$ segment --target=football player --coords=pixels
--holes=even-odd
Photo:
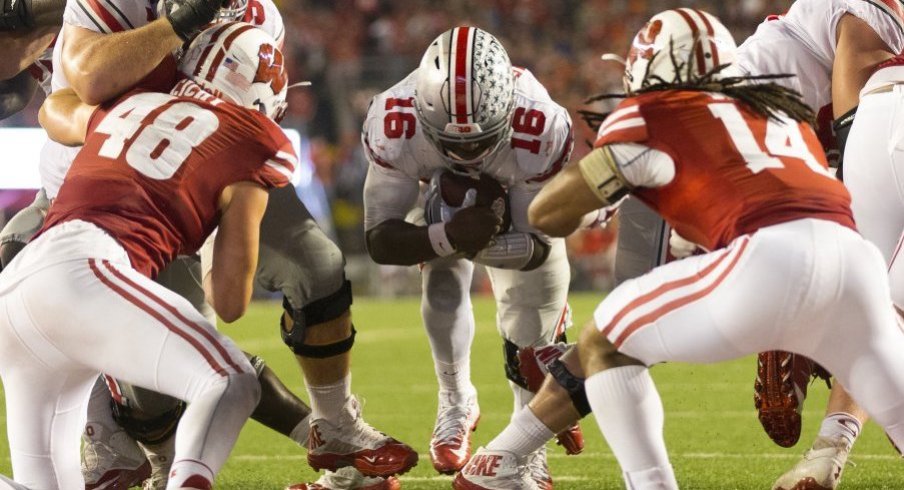
[[[354,338],[350,315],[351,290],[343,269],[344,258],[338,248],[323,233],[290,187],[272,192],[263,221],[257,282],[268,290],[283,292],[285,310],[280,323],[284,341],[293,350],[305,374],[314,413],[282,385],[257,357],[252,360],[261,374],[263,393],[253,418],[306,445],[311,426],[317,428],[319,444],[308,452],[313,467],[332,470],[349,463],[380,480],[415,465],[416,452],[373,429],[362,420],[357,402],[350,393],[349,352]],[[68,2],[64,27],[53,51],[53,86],[71,86],[87,102],[99,102],[137,83],[159,89],[171,85],[173,52],[211,20],[243,18],[269,31],[280,45],[284,34],[281,19],[272,2],[257,0],[194,0],[164,3],[164,10],[158,14],[156,2],[120,0],[104,3],[82,0]],[[166,481],[166,468],[173,450],[173,431],[182,407],[176,401],[113,383],[116,414],[111,414],[101,385],[94,393],[86,434],[85,471],[89,485],[106,485],[112,480],[126,486],[140,480],[144,459],[131,440],[137,439],[154,466],[149,488],[162,488]],[[200,310],[209,312],[200,283],[202,274],[198,258],[188,257],[173,263],[160,280],[190,299]],[[41,171],[46,197],[53,198],[72,158],[67,149],[49,143],[43,154]],[[2,252],[30,238],[33,223],[41,223],[46,202],[25,210],[17,230],[11,221],[4,233]],[[212,73],[229,58],[217,55],[205,58],[205,73]],[[378,456],[373,464],[361,458],[366,454],[370,458]],[[125,427],[129,437],[122,436],[118,425]]]
[[[422,316],[430,342],[439,389],[438,413],[429,449],[435,470],[450,474],[463,466],[470,453],[470,435],[480,416],[476,390],[471,382],[469,356],[474,327],[470,295],[473,270],[478,263],[487,267],[497,305],[497,326],[504,340],[505,370],[518,410],[533,397],[518,369],[518,349],[552,344],[561,332],[556,328],[564,310],[570,274],[563,240],[546,236],[527,223],[527,208],[540,189],[567,164],[573,146],[570,117],[528,70],[513,67],[503,46],[489,32],[465,25],[442,33],[427,49],[418,68],[399,83],[373,98],[364,124],[362,142],[370,163],[365,186],[365,229],[369,254],[379,264],[422,265]],[[542,488],[552,486],[542,447],[529,458],[532,474]]]
[[[637,35],[628,56],[625,86],[629,96],[601,125],[595,151],[554,179],[539,195],[530,209],[531,222],[554,237],[572,232],[587,209],[613,203],[628,191],[662,215],[681,235],[711,251],[666,265],[620,285],[601,303],[578,345],[588,399],[602,430],[622,468],[627,488],[678,488],[662,439],[663,410],[646,366],[665,361],[715,362],[775,348],[802,353],[827,366],[888,432],[893,441],[903,441],[904,384],[898,374],[904,365],[898,353],[904,343],[889,297],[881,254],[856,232],[846,189],[828,173],[825,157],[808,121],[814,114],[792,91],[775,83],[752,84],[736,69],[734,40],[717,18],[693,9],[677,9],[655,15]],[[502,473],[532,489],[511,453],[478,451],[456,480],[457,488],[498,488]],[[496,476],[487,475],[488,460],[496,464]],[[846,335],[851,328],[860,328],[857,336]]]
[[[248,24],[232,23],[201,33],[189,47],[181,71],[185,77],[169,94],[133,91],[99,107],[83,104],[70,88],[53,94],[42,108],[41,123],[57,141],[82,146],[40,232],[6,269],[0,279],[2,354],[0,366],[6,397],[11,459],[17,488],[82,489],[85,484],[77,461],[88,396],[100,372],[189,402],[178,430],[179,441],[166,488],[210,489],[261,392],[255,370],[241,351],[185,299],[150,279],[179,254],[196,251],[219,224],[209,288],[211,305],[226,322],[242,316],[250,300],[258,253],[258,235],[270,188],[288,185],[297,160],[291,144],[276,123],[284,112],[287,77],[273,38]],[[235,62],[231,76],[195,70],[213,47]],[[217,40],[224,34],[232,39],[229,45]]]

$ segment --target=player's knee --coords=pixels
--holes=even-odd
[[[578,349],[582,367],[586,376],[611,368],[629,365],[643,365],[638,360],[619,352],[616,346],[604,335],[595,326],[591,321],[582,332],[578,344]]]
[[[351,322],[349,309],[352,303],[351,283],[346,280],[338,290],[328,296],[314,301],[300,309],[294,309],[288,301],[284,301],[285,313],[281,318],[281,334],[284,342],[297,356],[316,358],[327,358],[343,354],[351,349],[356,334]]]
[[[261,388],[256,372],[243,372],[230,375],[222,395],[221,402],[242,412],[246,412],[250,415],[259,402],[261,394]]]

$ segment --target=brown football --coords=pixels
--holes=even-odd
[[[504,208],[502,232],[508,231],[511,225],[511,212],[509,200],[505,188],[496,180],[485,174],[480,174],[479,179],[445,170],[440,177],[442,198],[445,203],[454,207],[460,207],[468,189],[477,189],[476,206],[492,207],[494,202],[501,198],[504,203]]]

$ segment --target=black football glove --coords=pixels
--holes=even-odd
[[[166,16],[175,31],[180,38],[187,42],[200,32],[202,28],[213,21],[218,10],[222,7],[226,0],[165,0]]]
[[[31,12],[31,0],[0,0],[0,32],[5,32],[14,31],[18,29],[34,27],[34,21]]]
[[[464,253],[467,257],[472,257],[487,246],[493,237],[501,231],[502,218],[490,207],[472,206],[458,210],[445,225],[446,236],[455,250]]]

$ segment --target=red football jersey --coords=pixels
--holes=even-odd
[[[644,94],[624,100],[602,125],[595,146],[617,143],[637,143],[665,152],[675,163],[675,177],[662,187],[633,189],[632,193],[652,207],[684,237],[710,250],[724,246],[738,236],[751,233],[763,227],[802,218],[819,218],[833,221],[855,229],[850,204],[850,197],[843,185],[828,172],[825,156],[812,127],[783,116],[778,120],[769,120],[753,112],[743,103],[719,94],[691,91],[663,91]]]
[[[44,230],[62,222],[78,219],[94,223],[112,235],[126,250],[135,269],[152,277],[177,255],[194,253],[218,224],[218,197],[227,185],[248,180],[269,189],[289,184],[296,160],[291,144],[281,129],[263,114],[214,98],[190,82],[181,82],[181,96],[159,93],[132,93],[99,108],[92,117],[85,144],[74,161],[46,219]]]

